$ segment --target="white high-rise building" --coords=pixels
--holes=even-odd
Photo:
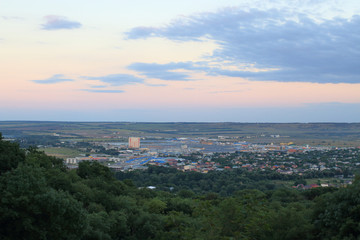
[[[131,148],[136,149],[140,148],[140,138],[138,137],[129,137],[128,143],[128,147]]]

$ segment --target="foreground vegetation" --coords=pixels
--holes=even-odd
[[[130,179],[117,180],[109,169],[95,162],[81,162],[77,170],[67,170],[60,159],[48,156],[32,147],[22,151],[17,144],[1,140],[0,136],[0,239],[179,239],[357,239],[360,234],[360,179],[356,179],[354,183],[346,188],[319,188],[303,191],[285,188],[254,189],[250,186],[223,194],[215,188],[205,192],[183,188],[170,192],[137,187]],[[189,173],[184,173],[182,181],[183,186],[191,185],[188,181],[198,181]],[[163,169],[153,168],[152,176],[164,177]],[[222,185],[227,188],[227,180],[223,179]],[[263,180],[270,185],[271,180]]]

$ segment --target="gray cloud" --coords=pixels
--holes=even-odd
[[[136,27],[137,28],[133,28],[131,31],[126,33],[126,38],[128,39],[132,39],[147,38],[151,36],[156,36],[155,32],[159,31],[156,29],[158,28],[148,27]]]
[[[246,90],[233,90],[229,91],[213,91],[209,93],[215,94],[230,93],[234,93],[248,91]]]
[[[122,93],[126,91],[121,90],[101,89],[83,89],[82,91],[90,92],[95,93]]]
[[[91,86],[91,88],[105,88],[108,86],[102,85],[93,85],[95,86]]]
[[[134,63],[128,66],[128,69],[136,71],[145,76],[149,78],[154,78],[164,80],[186,81],[190,80],[190,75],[186,73],[182,72],[173,72],[173,70],[185,69],[185,70],[194,68],[193,67],[193,63],[189,62],[190,63],[184,62],[181,62],[177,63],[160,64],[154,63]]]
[[[111,74],[111,75],[95,77],[89,77],[87,76],[83,77],[84,79],[91,80],[98,80],[104,83],[110,84],[112,86],[118,86],[132,84],[139,83],[143,83],[144,81],[144,79],[136,77],[132,75],[126,74]]]
[[[74,81],[73,79],[69,79],[63,78],[65,76],[62,74],[56,74],[51,77],[47,79],[41,80],[33,80],[31,81],[39,84],[53,84],[57,83],[66,82]]]
[[[129,64],[128,69],[136,71],[140,74],[150,78],[155,78],[163,80],[189,81],[194,79],[191,78],[189,71],[194,72],[204,72],[209,75],[213,76],[220,75],[235,77],[244,76],[250,77],[254,76],[254,72],[246,71],[234,71],[224,70],[220,68],[219,63],[213,66],[209,66],[207,62],[173,62],[165,64],[151,63],[138,63]]]
[[[4,20],[24,20],[24,18],[15,16],[2,16],[0,17]]]
[[[163,84],[151,84],[147,83],[146,86],[155,87],[162,87],[167,86],[169,85]]]
[[[50,15],[44,17],[45,22],[46,23],[42,24],[42,29],[45,30],[51,30],[70,29],[74,29],[79,28],[83,25],[79,22],[75,21],[71,21],[66,18],[62,16]]]
[[[237,77],[244,77],[254,80],[294,81],[328,83],[360,83],[360,69],[359,65],[360,59],[360,16],[356,15],[349,19],[315,20],[303,13],[299,14],[282,9],[272,9],[267,11],[251,9],[245,11],[240,9],[225,9],[218,12],[201,14],[178,20],[171,23],[164,27],[138,27],[127,32],[127,39],[136,39],[154,37],[160,37],[178,41],[202,41],[206,39],[214,40],[218,45],[218,49],[214,51],[210,59],[215,63],[220,64],[225,61],[232,62],[234,66],[241,66],[245,64],[250,64],[259,69],[274,69],[267,71],[259,72],[243,71],[240,67],[238,71],[230,71],[212,67],[198,69],[206,72],[210,75],[221,75]],[[157,77],[161,79],[171,80],[173,76],[166,76],[170,72],[162,69],[156,70],[147,70],[146,67],[137,62],[134,68],[131,64],[131,69],[141,72],[148,77]],[[188,66],[181,67],[171,62],[171,70],[182,69],[191,69],[191,63],[187,63]],[[190,75],[177,76],[183,80],[188,80]]]

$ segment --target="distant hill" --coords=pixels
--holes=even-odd
[[[157,123],[151,122],[55,122],[33,121],[2,121],[0,124],[0,131],[5,136],[15,137],[20,138],[26,136],[41,136],[49,138],[59,138],[63,139],[72,138],[106,138],[136,136],[173,137],[214,137],[223,136],[234,137],[252,142],[282,142],[297,141],[297,144],[328,145],[344,146],[342,145],[356,146],[360,146],[360,123],[236,123],[232,122],[214,123],[182,122]]]

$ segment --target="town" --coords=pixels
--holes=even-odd
[[[351,183],[359,170],[360,155],[359,124],[325,123],[299,123],[283,124],[265,123],[261,124],[253,123],[143,123],[117,122],[110,123],[64,122],[1,122],[0,126],[5,140],[18,142],[22,148],[36,147],[48,155],[63,159],[68,169],[77,169],[80,163],[86,161],[96,162],[109,168],[116,173],[122,173],[136,171],[146,171],[151,167],[158,166],[183,172],[204,174],[218,172],[259,176],[263,176],[274,183],[284,184],[289,187],[300,187],[312,184],[316,186],[338,186]]]
[[[272,143],[268,144],[252,143],[225,136],[219,136],[215,138],[195,138],[149,139],[142,137],[129,137],[127,142],[98,142],[88,143],[80,149],[92,153],[70,158],[66,158],[65,163],[70,168],[76,168],[78,163],[82,161],[97,161],[116,171],[128,171],[147,168],[152,165],[170,167],[182,171],[192,171],[204,173],[211,171],[227,171],[240,168],[249,171],[270,171],[285,175],[296,175],[310,178],[315,177],[335,177],[340,179],[353,177],[360,167],[360,148],[346,147],[301,146],[291,142],[276,144]],[[72,146],[78,146],[73,141]]]

